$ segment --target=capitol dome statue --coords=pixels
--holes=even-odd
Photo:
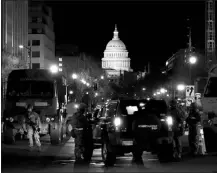
[[[104,56],[102,59],[102,67],[107,73],[108,77],[116,77],[120,76],[120,72],[121,73],[124,71],[132,71],[132,69],[130,67],[130,58],[128,58],[128,52],[124,43],[119,39],[117,27],[115,25],[114,35],[112,40],[108,42],[108,43],[104,52]]]

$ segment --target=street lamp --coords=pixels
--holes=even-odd
[[[83,79],[80,81],[84,84],[88,83]]]
[[[31,47],[27,47],[23,45],[19,45],[20,50],[21,49],[26,48],[29,52],[30,63],[29,64],[29,69],[33,68],[32,67],[32,58],[31,53],[32,55]]]
[[[190,85],[192,80],[191,77],[192,79],[191,74],[191,65],[192,65],[196,64],[197,60],[197,57],[195,56],[190,55],[189,60],[188,58],[189,68],[189,75]]]
[[[179,91],[183,91],[185,89],[185,85],[181,84],[177,85],[177,90]]]
[[[77,79],[78,78],[77,74],[73,73],[72,76],[73,79]]]
[[[160,92],[163,94],[167,92],[167,90],[163,88],[162,88],[161,87]]]
[[[191,56],[190,58],[189,56],[189,63],[191,64],[195,64],[197,62],[197,58],[195,56]]]
[[[71,90],[70,89],[69,94],[73,94],[73,91]]]
[[[51,73],[57,73],[58,71],[58,66],[57,65],[54,65],[50,66],[50,69]]]

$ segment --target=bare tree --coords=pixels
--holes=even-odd
[[[17,69],[26,68],[26,62],[23,60],[19,60],[21,59],[15,56],[9,51],[5,48],[3,48],[1,52],[1,56],[2,61],[1,62],[1,82],[2,88],[1,86],[2,98],[2,108],[4,108],[5,99],[7,83],[7,79],[9,74],[12,70]]]

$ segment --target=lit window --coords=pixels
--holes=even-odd
[[[59,66],[62,66],[62,63],[59,63]]]
[[[62,71],[62,68],[59,68],[59,71]]]
[[[62,61],[62,58],[59,58],[59,61]]]

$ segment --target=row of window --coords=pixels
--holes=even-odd
[[[44,30],[40,28],[36,29],[37,28],[33,28],[28,30],[28,34],[44,34],[45,33]]]
[[[40,56],[40,51],[32,51],[32,58],[39,58]]]
[[[32,69],[40,69],[40,63],[32,63]]]
[[[32,40],[32,45],[29,39],[28,41],[28,46],[40,46],[40,40]]]

